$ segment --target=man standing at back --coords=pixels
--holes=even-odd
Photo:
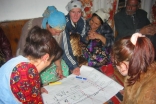
[[[147,36],[151,41],[153,43],[155,50],[156,48],[156,26],[150,23],[150,22],[147,17],[147,12],[141,9],[139,9],[140,4],[140,0],[127,0],[126,5],[126,7],[124,8],[114,16],[116,31],[117,31],[117,35],[115,40],[117,40],[123,37],[131,35],[136,32],[138,32],[142,34]]]

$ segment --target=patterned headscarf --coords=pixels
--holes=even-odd
[[[44,17],[42,23],[42,28],[46,29],[46,23],[47,23],[53,28],[59,30],[64,30],[66,25],[66,21],[65,16],[62,12],[58,11],[54,6],[48,6],[46,10],[44,12],[42,16]]]
[[[78,0],[72,0],[67,4],[66,9],[68,12],[74,8],[80,8],[83,12],[83,8],[82,3]]]

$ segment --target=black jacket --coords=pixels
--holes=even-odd
[[[147,12],[141,9],[138,9],[134,15],[135,20],[135,24],[134,24],[132,16],[126,14],[126,8],[122,8],[124,9],[120,9],[122,10],[116,14],[115,14],[114,18],[116,31],[117,31],[117,36],[115,40],[117,40],[121,38],[126,36],[130,36],[134,33],[135,33],[137,29],[140,29],[149,24],[150,24],[150,22],[147,17]]]
[[[126,8],[122,8],[124,9],[120,9],[122,10],[116,14],[115,14],[114,18],[115,22],[115,26],[117,33],[117,37],[115,39],[116,41],[121,38],[126,36],[130,36],[134,33],[137,32],[137,28],[138,30],[140,29],[147,25],[151,24],[150,23],[149,19],[147,17],[147,12],[141,9],[138,9],[134,15],[133,15],[135,19],[135,23],[133,20],[132,16],[126,14]],[[156,34],[152,36],[147,34],[146,33],[146,37],[148,37],[151,41],[154,47],[154,48],[156,52]]]

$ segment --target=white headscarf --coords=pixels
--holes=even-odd
[[[78,0],[72,0],[67,4],[66,9],[68,12],[74,8],[80,8],[83,12],[83,8],[82,3]]]
[[[107,21],[109,19],[110,15],[109,13],[104,11],[103,9],[100,9],[96,11],[95,14],[96,14],[101,18],[103,22]]]

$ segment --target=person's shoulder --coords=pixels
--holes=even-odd
[[[122,17],[124,14],[125,16],[125,8],[123,8],[113,16],[117,17],[121,17],[120,16]]]
[[[138,9],[137,12],[139,12],[148,13],[146,11],[142,9]]]
[[[23,30],[26,29],[27,30],[28,29],[29,30],[34,26],[36,25],[41,26],[43,18],[44,17],[37,17],[39,18],[34,18],[30,19],[24,24],[23,29]]]
[[[66,15],[65,16],[67,24],[70,20],[69,14],[68,14]]]
[[[29,19],[26,23],[29,23],[31,21],[42,21],[43,19],[43,17],[39,17],[37,18],[33,18]]]
[[[82,23],[86,22],[86,19],[84,17],[80,17],[79,22]]]
[[[43,20],[43,17],[37,17],[39,18],[34,18],[29,20],[28,23],[30,24],[31,23],[35,23],[37,26],[37,24],[41,24]]]
[[[147,67],[147,71],[145,75],[146,77],[148,75],[149,76],[147,79],[148,81],[148,78],[151,79],[152,79],[156,80],[156,62],[154,62]],[[149,80],[152,81],[154,80]],[[156,82],[155,85],[156,87]]]
[[[151,71],[152,69],[156,74],[156,62],[154,62],[148,67]],[[152,71],[152,73],[153,73],[153,72]]]
[[[139,9],[135,12],[138,14],[148,15],[147,14],[147,12],[146,11],[142,9]]]
[[[142,81],[146,82],[147,87],[146,85],[145,88],[146,92],[148,90],[152,91],[152,89],[155,89],[156,85],[155,80],[156,82],[156,62],[153,62],[148,68],[147,72],[146,73],[146,74],[141,75],[145,77],[142,78],[141,76],[142,79],[140,80],[144,80]],[[155,91],[156,93],[156,90]],[[152,93],[152,92],[151,91],[151,93]]]
[[[42,22],[43,18],[44,17],[37,17],[39,18],[34,18],[34,20],[36,20],[40,21],[41,20]]]

